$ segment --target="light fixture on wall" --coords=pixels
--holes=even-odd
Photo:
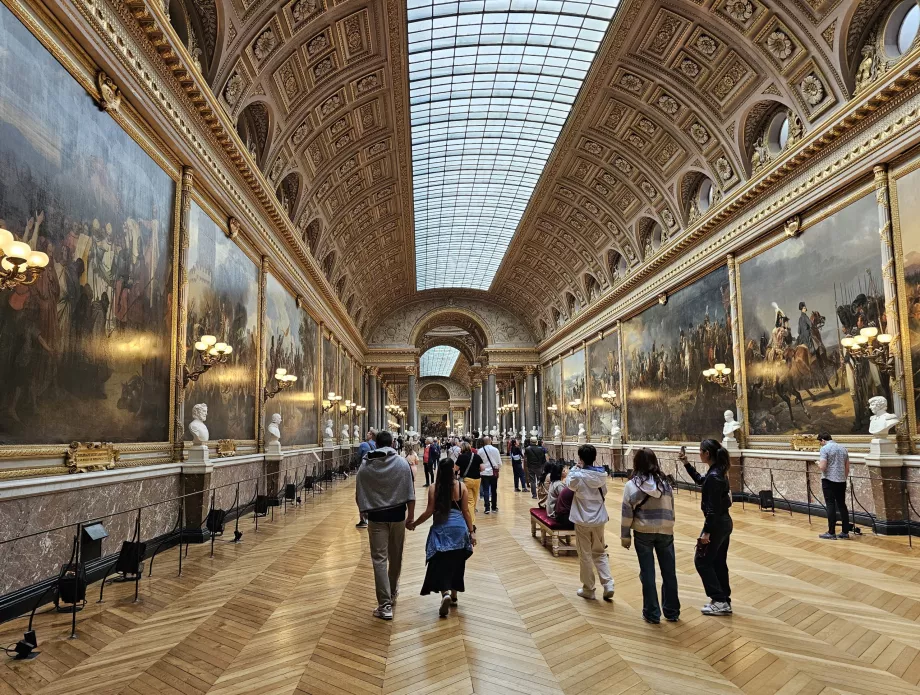
[[[571,401],[567,404],[569,408],[583,415],[585,414],[585,408],[580,398]]]
[[[519,407],[517,403],[509,403],[502,405],[499,409],[501,413],[506,414],[518,411]]]
[[[49,262],[48,254],[38,251],[33,251],[29,245],[22,241],[16,241],[12,233],[5,229],[0,229],[0,290],[10,289],[19,285],[31,285],[37,280]]]
[[[341,415],[345,415],[351,411],[355,404],[349,399],[345,399],[347,400],[339,406],[339,411]]]
[[[890,374],[894,367],[894,360],[889,348],[894,336],[885,333],[879,334],[877,327],[866,327],[861,329],[858,335],[841,339],[841,345],[849,356],[855,359],[865,358],[878,366],[883,373]]]
[[[338,395],[334,392],[329,392],[327,398],[322,400],[322,408],[323,412],[328,412],[340,402],[344,398],[340,395]]]
[[[601,399],[611,407],[615,411],[619,412],[621,409],[621,405],[619,401],[619,394],[615,391],[613,389],[606,391],[600,395]]]
[[[547,411],[554,413],[556,413],[559,407],[555,404],[550,404],[552,405],[547,406]]]
[[[288,374],[286,369],[278,367],[273,377],[276,383],[274,387],[270,386],[265,386],[263,390],[263,401],[273,398],[280,392],[292,386],[297,380],[296,376]]]
[[[194,347],[200,357],[201,365],[190,369],[187,363],[183,365],[183,385],[187,386],[190,381],[197,381],[199,377],[215,365],[226,363],[229,355],[233,352],[232,346],[218,340],[214,335],[203,335],[195,342]]]
[[[723,388],[730,390],[736,388],[732,378],[732,370],[723,363],[718,363],[714,367],[702,371],[702,375],[706,380]]]

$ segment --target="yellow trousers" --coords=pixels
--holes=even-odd
[[[478,501],[481,482],[481,479],[476,479],[464,478],[463,482],[468,492],[468,506],[471,519],[473,524],[475,525],[476,521],[475,509]]]

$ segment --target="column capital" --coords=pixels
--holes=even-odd
[[[373,366],[368,366],[367,371],[368,375],[372,377],[379,377],[380,373],[379,367]]]
[[[499,369],[495,366],[490,365],[485,368],[487,373],[490,377],[494,377],[497,373]]]
[[[539,368],[535,365],[525,365],[523,369],[524,369],[524,375],[527,376],[533,375],[537,370]]]
[[[481,388],[482,384],[482,380],[480,378],[476,377],[471,380],[471,389],[476,389]]]
[[[405,367],[406,371],[409,376],[418,376],[419,369],[417,365],[410,365]]]
[[[520,383],[524,378],[525,374],[523,370],[518,370],[513,373],[513,377],[515,384]]]

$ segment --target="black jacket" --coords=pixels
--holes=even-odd
[[[524,450],[524,454],[528,471],[535,471],[539,475],[543,468],[546,462],[546,454],[544,449],[536,445],[530,445]]]
[[[728,514],[728,510],[732,505],[732,497],[728,479],[717,469],[710,467],[705,476],[701,475],[689,462],[685,462],[685,468],[696,484],[701,485],[701,509],[705,518],[703,529],[703,533],[709,533],[711,523]]]

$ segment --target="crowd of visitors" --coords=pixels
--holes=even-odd
[[[501,454],[489,436],[472,438],[426,439],[421,455],[425,470],[426,509],[416,520],[414,482],[419,455],[412,441],[404,442],[403,456],[395,452],[391,433],[369,431],[359,450],[362,461],[356,477],[356,499],[361,517],[358,528],[368,528],[378,606],[373,615],[389,621],[397,597],[405,532],[433,519],[426,544],[427,570],[421,593],[441,595],[439,614],[445,618],[463,590],[465,565],[476,544],[477,499],[483,498],[485,515],[498,512],[498,480],[503,463]],[[575,465],[549,460],[541,440],[532,437],[524,449],[515,438],[505,443],[512,466],[515,492],[529,491],[553,522],[574,528],[579,560],[581,585],[576,595],[589,600],[596,599],[598,583],[604,600],[612,602],[615,587],[605,539],[608,468],[597,465],[597,449],[590,443],[579,446]],[[675,480],[663,471],[654,450],[641,448],[634,452],[621,503],[620,543],[625,550],[635,547],[642,590],[642,616],[648,623],[680,620],[674,539],[675,509],[674,500]],[[697,471],[682,446],[677,458],[699,489],[703,522],[694,554],[694,564],[710,602],[700,609],[705,616],[733,615],[728,555],[733,527],[730,454],[717,440],[707,439],[699,444],[699,460],[706,471]],[[848,538],[851,527],[845,501],[849,462],[847,450],[822,433],[819,465],[828,512],[828,531],[822,538]],[[840,513],[843,531],[836,536],[836,516]],[[656,577],[656,560],[661,577],[660,600]]]

